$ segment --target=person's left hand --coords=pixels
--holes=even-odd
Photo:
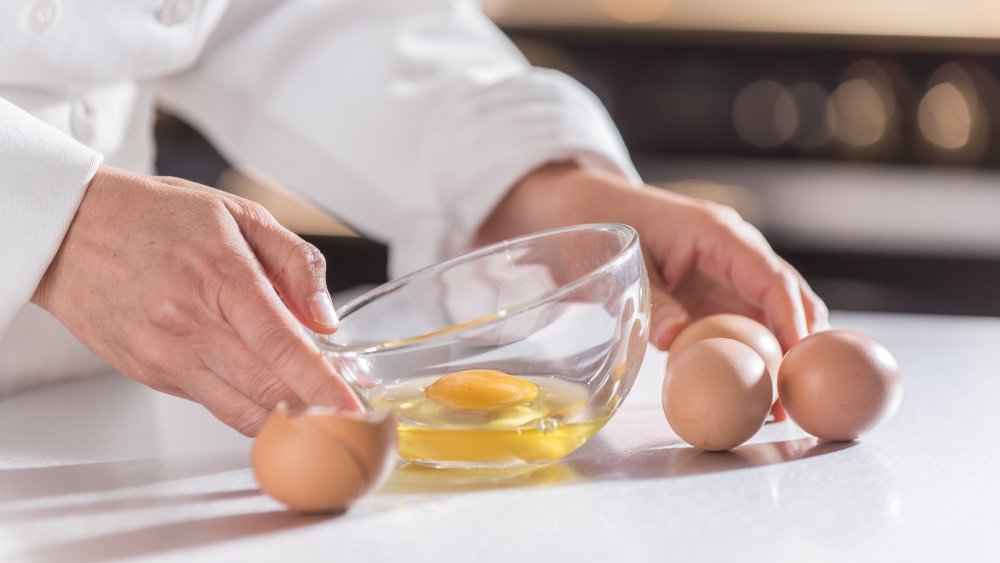
[[[692,321],[716,313],[738,313],[761,321],[773,331],[786,350],[808,333],[829,327],[827,307],[796,271],[773,251],[761,233],[730,208],[650,187],[636,189],[619,175],[567,163],[545,165],[522,179],[505,197],[482,226],[476,244],[484,244],[543,229],[582,223],[613,222],[631,225],[639,232],[650,278],[653,303],[650,340],[657,347],[666,351],[680,331]]]

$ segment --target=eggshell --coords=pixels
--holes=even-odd
[[[264,492],[295,510],[305,512],[323,512],[345,509],[355,501],[382,484],[392,469],[396,437],[395,421],[389,412],[369,416],[310,409],[300,416],[291,416],[280,407],[270,415],[256,437],[251,455],[251,463],[256,479]]]
[[[374,490],[382,485],[395,468],[395,456],[397,437],[397,428],[395,419],[390,411],[383,412],[366,416],[346,414],[335,416],[317,416],[310,419],[326,434],[347,447],[359,465],[369,484],[369,489]]]
[[[779,395],[790,417],[807,432],[821,438],[836,441],[854,440],[872,429],[894,413],[902,399],[902,377],[897,361],[886,348],[868,336],[849,330],[830,330],[809,335],[790,349],[783,361],[778,376]]]
[[[752,348],[736,340],[721,338],[711,338],[691,344],[684,353],[675,357],[668,364],[663,386],[663,408],[668,422],[677,435],[695,447],[715,451],[727,450],[742,444],[756,433],[764,423],[772,403],[772,383],[764,360]]]
[[[679,356],[697,342],[710,338],[729,338],[740,342],[748,346],[761,356],[765,363],[772,380],[772,404],[777,398],[776,378],[782,358],[781,346],[772,332],[762,324],[745,316],[732,314],[717,314],[695,321],[679,334],[670,347],[668,358],[668,362]]]

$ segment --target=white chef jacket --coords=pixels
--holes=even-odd
[[[0,355],[0,393],[18,380],[36,381],[100,366],[59,324],[27,303],[58,247],[100,162],[143,173],[152,172],[153,105],[158,103],[196,125],[233,163],[255,167],[342,217],[367,236],[390,245],[390,271],[396,276],[463,250],[486,215],[517,179],[546,161],[572,157],[621,172],[638,181],[619,136],[604,109],[590,92],[562,73],[533,68],[470,0],[0,0],[0,257]]]

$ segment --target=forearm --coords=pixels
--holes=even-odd
[[[664,207],[647,205],[652,197],[660,202],[668,201],[681,206],[698,204],[689,199],[645,186],[636,188],[625,175],[569,161],[551,163],[535,169],[514,185],[482,224],[475,240],[476,247],[536,231],[577,224],[608,222],[629,224],[641,230],[648,222],[662,220]]]

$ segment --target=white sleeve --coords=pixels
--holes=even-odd
[[[465,249],[483,220],[513,183],[535,167],[554,159],[579,158],[639,180],[618,134],[604,108],[590,91],[562,73],[532,68],[500,31],[484,16],[475,2],[438,0],[362,0],[339,2],[245,0],[235,3],[215,31],[196,67],[155,84],[162,103],[203,130],[233,162],[261,169],[341,217],[368,236],[389,243],[394,276]]]
[[[0,97],[0,260],[0,337],[4,333],[16,315],[30,300],[40,280],[56,253],[90,182],[102,161],[101,155]]]

